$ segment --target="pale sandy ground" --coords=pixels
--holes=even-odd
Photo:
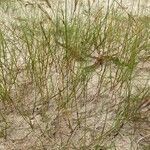
[[[72,126],[74,129],[74,133],[69,137],[70,133],[70,129],[68,127],[68,121],[65,119],[71,116],[71,123],[77,122],[76,114],[74,110],[69,110],[61,113],[62,116],[58,116],[55,101],[51,100],[48,110],[43,118],[41,113],[42,109],[40,103],[37,107],[36,112],[33,117],[30,111],[30,108],[27,109],[27,113],[28,117],[21,116],[20,114],[14,113],[9,112],[7,116],[8,124],[0,122],[0,131],[5,128],[8,135],[6,139],[0,137],[0,150],[44,150],[61,149],[61,142],[66,142],[67,140],[75,144],[80,145],[83,141],[79,140],[86,129],[86,136],[89,142],[100,132],[105,120],[107,120],[107,124],[105,125],[108,130],[113,123],[113,114],[110,112],[107,117],[106,110],[101,109],[104,104],[111,108],[115,104],[114,100],[119,96],[114,94],[115,97],[109,98],[114,93],[108,93],[111,95],[105,95],[101,97],[101,101],[96,102],[93,100],[96,89],[97,81],[97,75],[95,74],[91,80],[89,87],[89,92],[91,95],[87,100],[88,102],[86,106],[81,103],[79,112],[81,115],[81,119],[84,118],[85,112],[87,117],[86,124],[87,122],[87,129],[83,126],[76,130],[76,128],[73,123]],[[137,122],[137,127],[139,127],[139,131],[131,136],[127,136],[131,133],[135,133],[132,129],[132,124],[126,126],[120,131],[118,136],[114,140],[111,136],[105,141],[106,146],[112,139],[115,145],[117,150],[130,150],[132,145],[132,150],[140,148],[138,143],[144,142],[143,140],[148,142],[150,132],[143,130],[148,127],[146,123],[142,128]],[[150,87],[150,81],[149,77],[150,73],[150,63],[146,63],[142,62],[137,68],[136,73],[135,84],[141,86],[147,83]],[[22,90],[22,95],[20,94],[23,100],[28,103],[25,105],[32,107],[32,103],[34,100],[34,98],[31,84],[27,85],[22,84],[21,86],[20,93]],[[14,12],[8,13],[0,10],[0,16],[4,17],[0,19],[8,24],[14,21],[15,18],[19,18],[21,15],[25,15],[19,9],[14,7]],[[127,2],[123,1],[123,5],[126,7],[127,11],[133,11],[135,14],[139,6],[138,5],[135,0],[134,1],[127,0]],[[144,3],[140,4],[141,13],[149,13],[148,8],[150,7],[150,3],[145,0]],[[16,11],[21,13],[17,15]],[[28,82],[29,81],[24,81],[21,83]],[[65,148],[70,150],[73,148]],[[143,108],[143,115],[144,113],[145,111]],[[32,124],[32,129],[30,125],[30,124]],[[26,0],[26,4],[28,1]],[[144,12],[142,8],[144,8]],[[33,14],[30,16],[34,16]],[[150,101],[148,98],[148,102]],[[60,140],[63,139],[63,141]]]

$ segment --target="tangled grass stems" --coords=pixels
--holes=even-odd
[[[31,10],[39,15],[31,14],[27,16],[17,14],[17,10],[13,22],[2,21],[0,33],[0,109],[1,122],[0,137],[6,139],[11,146],[12,139],[17,147],[23,146],[16,143],[17,139],[11,137],[16,136],[25,143],[25,137],[28,142],[26,149],[33,147],[35,150],[38,146],[42,149],[114,149],[118,148],[118,139],[124,144],[124,138],[133,138],[134,144],[132,140],[127,142],[132,150],[135,146],[139,147],[139,142],[149,136],[139,137],[138,132],[149,135],[147,129],[149,116],[143,114],[143,109],[148,115],[149,111],[149,100],[150,96],[149,91],[149,75],[148,71],[140,71],[141,65],[149,64],[149,20],[149,16],[135,16],[131,13],[127,12],[119,1],[115,1],[105,8],[101,6],[94,7],[97,2],[86,1],[88,2],[74,0],[72,3],[66,0],[62,5],[59,0],[56,2],[45,0],[41,3],[35,1],[27,3],[14,1],[16,6],[21,7],[18,11],[26,13]],[[25,132],[23,138],[13,131],[18,131],[19,126],[23,126],[21,131]],[[144,146],[148,146],[148,141],[145,141]],[[128,133],[129,126],[132,133]],[[11,118],[16,115],[16,120]],[[29,142],[31,138],[34,142]],[[17,120],[20,116],[21,120]],[[137,130],[135,126],[139,126]],[[3,9],[2,3],[0,6]],[[125,133],[129,135],[122,135]],[[35,139],[32,138],[34,134]]]

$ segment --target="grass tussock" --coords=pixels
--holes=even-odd
[[[80,1],[76,0],[72,1],[52,1],[48,0],[38,1],[14,1],[9,2],[5,1],[0,2],[0,12],[5,16],[1,18],[0,27],[0,139],[2,148],[7,149],[11,147],[15,149],[21,148],[28,149],[66,149],[70,150],[75,149],[81,150],[87,149],[91,150],[120,149],[149,149],[150,140],[149,142],[150,130],[149,132],[150,82],[149,70],[150,64],[150,55],[149,51],[150,47],[150,27],[149,29],[150,19],[149,15],[141,15],[133,14],[125,9],[120,1],[115,1],[108,6],[104,5],[100,5],[100,1]]]

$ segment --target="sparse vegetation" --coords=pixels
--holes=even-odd
[[[128,11],[120,1],[115,0],[107,6],[97,1],[91,0],[54,1],[47,0],[37,1],[12,0],[11,2],[5,1],[0,1],[0,13],[4,15],[0,19],[0,114],[0,149],[18,149],[69,150],[103,150],[142,149],[148,150],[150,145],[150,130],[149,126],[150,98],[150,17],[148,13],[146,15],[142,9],[142,15]]]

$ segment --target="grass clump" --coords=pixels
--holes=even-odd
[[[149,116],[144,114],[149,114],[149,100],[150,96],[149,89],[149,74],[148,70],[149,66],[149,16],[140,16],[127,12],[123,7],[122,3],[115,1],[108,6],[101,5],[96,1],[72,1],[56,2],[45,0],[41,2],[39,1],[26,2],[22,1],[14,1],[15,7],[18,7],[10,17],[13,21],[4,20],[1,17],[0,42],[0,126],[0,136],[2,143],[8,143],[5,145],[13,145],[15,149],[19,147],[25,147],[25,149],[92,149],[96,150],[103,149],[120,149],[120,146],[129,149],[141,149],[148,146],[149,128],[148,130]],[[0,4],[1,10],[5,9],[4,5]],[[7,8],[10,13],[12,8]]]

